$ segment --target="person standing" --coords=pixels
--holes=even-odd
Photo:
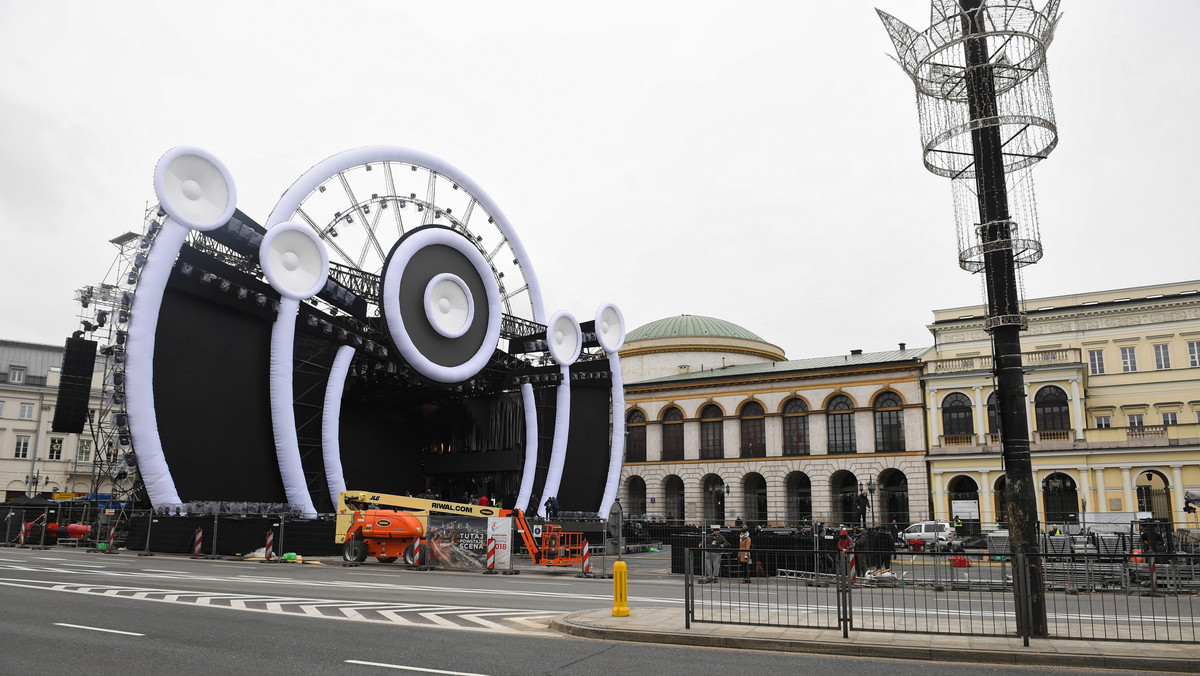
[[[702,540],[704,582],[715,582],[719,576],[722,550],[729,546],[728,542],[721,533],[719,525],[713,524],[711,528],[711,533]]]
[[[751,583],[752,565],[750,550],[752,544],[749,529],[743,526],[740,536],[739,543],[739,561],[741,565],[743,576],[742,583],[747,584]]]
[[[864,528],[866,525],[866,520],[867,512],[870,506],[870,501],[867,495],[866,491],[862,491],[855,499],[855,504],[859,526]]]
[[[479,506],[485,506],[483,507],[489,506],[490,502],[488,496],[484,494],[480,496],[478,503]]]

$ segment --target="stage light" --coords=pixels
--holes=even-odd
[[[139,269],[143,267],[147,259],[145,254],[139,252],[134,255],[133,261],[133,268]]]
[[[95,316],[96,322],[96,327],[103,327],[107,321],[108,317],[108,311],[102,310],[98,310]]]
[[[152,219],[146,232],[150,236],[154,236],[161,228],[161,222]]]
[[[318,191],[322,193],[326,191],[326,189],[324,185],[320,185],[322,186],[318,186]]]
[[[116,345],[124,345],[127,335],[127,334],[124,330],[118,329],[115,335]]]
[[[407,203],[403,200],[399,200],[398,203],[399,208],[404,209]]]
[[[222,292],[228,292],[232,286],[230,280],[222,279],[219,283],[219,287]]]
[[[194,269],[192,265],[186,262],[181,264],[179,269],[181,274],[185,276],[190,276]]]
[[[371,171],[372,170],[372,166],[370,164],[366,164],[365,166],[365,170],[367,171]]]
[[[306,318],[306,324],[310,327],[314,327],[318,326],[319,322],[318,318],[313,315],[308,315]]]
[[[212,283],[211,282],[218,277],[210,272],[205,272],[201,275],[200,282],[206,284]]]
[[[84,331],[89,333],[95,331],[97,327],[96,325],[84,319],[81,323]]]
[[[256,293],[255,302],[259,307],[265,307],[266,305],[267,299],[265,295],[261,293]]]
[[[362,209],[364,214],[369,214],[370,212],[370,206],[365,204],[362,207]]]
[[[127,282],[129,285],[133,285],[137,283],[138,279],[138,275],[135,271],[131,271],[127,277]]]
[[[249,290],[243,287],[239,287],[236,293],[236,297],[239,299],[245,299],[249,296]]]
[[[129,321],[129,312],[124,309],[119,309],[117,316],[117,322],[123,324],[127,324]]]

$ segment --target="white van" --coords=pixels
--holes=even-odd
[[[919,548],[929,551],[960,551],[964,548],[962,541],[958,540],[950,522],[942,521],[923,521],[910,526],[901,533],[901,538],[914,550]],[[913,541],[921,541],[921,545],[913,546]]]

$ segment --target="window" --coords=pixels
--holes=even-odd
[[[81,463],[92,463],[92,441],[89,439],[79,439],[78,444],[76,460]]]
[[[23,420],[32,420],[34,413],[34,403],[21,403],[20,405],[19,418]]]
[[[1171,364],[1168,344],[1157,344],[1153,346],[1155,361],[1156,370],[1165,370],[1171,368]]]
[[[1052,440],[1056,441],[1067,440],[1066,432],[1070,429],[1068,400],[1065,391],[1058,387],[1051,385],[1039,389],[1034,398],[1037,430],[1041,440],[1048,441]]]
[[[646,458],[646,417],[640,410],[633,410],[627,415],[626,424],[627,435],[626,462],[644,462]]]
[[[759,402],[751,401],[742,406],[740,413],[740,458],[766,457],[765,444],[765,410]]]
[[[856,453],[856,445],[854,419],[854,404],[847,395],[837,395],[830,400],[826,408],[827,418],[827,432],[828,454]]]
[[[809,451],[808,428],[808,407],[804,401],[796,397],[787,401],[783,409],[783,456],[794,456],[807,455]]]
[[[25,382],[25,368],[23,367],[10,366],[10,370],[8,376],[8,382],[14,384],[21,384]]]
[[[663,460],[684,460],[684,439],[683,414],[678,408],[670,407],[662,414],[662,434]]]
[[[16,440],[13,457],[16,459],[24,459],[28,457],[28,454],[30,442],[30,436],[26,435],[17,435]]]
[[[955,392],[947,396],[942,402],[942,429],[944,437],[943,445],[960,445],[971,444],[973,440],[973,410],[970,399],[962,393]]]
[[[1120,351],[1122,363],[1122,372],[1137,372],[1137,365],[1135,347],[1130,346],[1128,347],[1121,347]]]
[[[1098,349],[1094,350],[1088,350],[1090,375],[1100,375],[1105,373],[1104,357],[1103,350]]]
[[[1127,416],[1128,420],[1128,427],[1144,427],[1143,414],[1130,414]]]
[[[1000,432],[1000,427],[999,412],[997,402],[997,394],[993,391],[989,396],[987,400],[988,431],[990,435],[998,436]]]
[[[1200,367],[1200,341],[1190,341],[1187,343],[1189,356],[1189,365],[1192,367]]]
[[[722,413],[719,407],[713,404],[709,404],[702,409],[700,413],[701,422],[700,427],[701,435],[700,458],[705,459],[716,459],[723,458],[723,426]]]
[[[89,426],[94,425],[96,412],[95,410],[89,410],[87,419]]]
[[[0,418],[3,418],[4,402],[0,400]]]
[[[1098,429],[1107,429],[1111,428],[1111,418],[1108,416],[1095,416],[1095,427]]]
[[[1178,423],[1177,412],[1163,412],[1162,415],[1162,425],[1177,425]]]
[[[903,404],[899,396],[893,392],[883,392],[874,399],[875,452],[900,452],[905,450],[903,427]]]
[[[50,446],[48,459],[52,461],[58,461],[62,460],[63,439],[59,437],[50,437]]]

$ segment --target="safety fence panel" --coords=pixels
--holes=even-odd
[[[1039,621],[1019,622],[1018,617],[1037,610],[1027,596],[1015,594],[1014,575],[1028,583],[1027,571],[1040,569],[1045,579],[1045,636],[1055,638],[1200,643],[1200,554],[1021,555],[1016,557],[957,553],[751,550],[748,563],[736,549],[709,553],[690,547],[686,554],[685,595],[686,621],[773,626],[850,630],[1019,637],[1027,627],[1035,637],[1042,635]]]
[[[839,628],[841,593],[836,569],[839,564],[837,552],[780,550],[756,551],[749,562],[741,561],[738,551],[710,552],[689,547],[685,559],[685,578],[687,621],[720,623],[831,629]]]
[[[1147,555],[1140,553],[1130,555],[1074,554],[1070,556],[1044,556],[1042,563],[1047,590],[1046,597],[1047,630],[1050,636],[1096,640],[1142,641],[1200,643],[1200,555],[1155,553]]]

